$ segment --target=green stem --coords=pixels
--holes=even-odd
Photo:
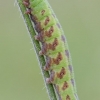
[[[19,6],[21,12],[23,16],[25,23],[30,34],[30,36],[32,40],[36,53],[40,64],[40,68],[42,72],[42,73],[45,83],[48,93],[50,100],[57,100],[55,90],[54,92],[54,88],[52,84],[47,84],[45,80],[48,76],[49,78],[49,72],[43,70],[43,66],[45,65],[45,61],[44,57],[39,55],[39,52],[41,48],[39,42],[34,39],[34,37],[36,34],[30,19],[28,15],[26,13],[25,15],[26,9],[26,8],[23,4],[23,0],[17,0],[17,2]]]

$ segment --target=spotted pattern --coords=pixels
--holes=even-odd
[[[68,47],[66,47],[66,42],[65,36],[59,23],[54,13],[51,9],[50,5],[48,4],[46,0],[23,0],[23,4],[24,4],[27,10],[26,9],[26,14],[28,14],[35,27],[34,27],[37,33],[38,34],[34,37],[37,41],[41,42],[41,50],[39,52],[40,56],[42,55],[46,58],[46,62],[43,68],[44,68],[45,71],[49,71],[50,73],[50,77],[46,78],[46,82],[49,84],[55,84],[56,88],[56,90],[60,98],[60,100],[79,100],[77,99],[76,98],[76,94],[74,90],[73,92],[74,84],[74,80],[71,75],[72,75],[73,69],[72,71],[72,67],[69,63],[69,54]]]

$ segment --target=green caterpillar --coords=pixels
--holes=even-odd
[[[46,82],[49,84],[53,84],[55,85],[55,89],[59,97],[59,100],[78,100],[75,83],[74,78],[73,69],[71,63],[71,59],[68,48],[66,39],[63,31],[60,24],[48,2],[45,0],[23,0],[23,4],[25,5],[27,9],[26,13],[29,14],[32,21],[35,27],[37,34],[35,37],[36,40],[40,41],[41,45],[41,49],[39,53],[40,55],[44,55],[46,62],[45,67],[44,65],[44,70],[49,71],[50,71],[50,77],[46,79]]]

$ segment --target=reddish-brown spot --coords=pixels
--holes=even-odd
[[[68,87],[68,83],[65,81],[62,87],[62,90],[66,90]]]
[[[53,33],[54,29],[53,26],[51,26],[49,32],[50,34]]]
[[[58,39],[56,37],[52,45],[52,50],[56,50],[55,49],[58,44]]]
[[[61,70],[58,74],[57,72],[57,77],[61,79],[63,78],[63,77],[66,73],[66,71],[64,67],[63,66]]]
[[[53,61],[57,66],[63,58],[61,53],[59,51],[57,58],[56,59],[54,58],[53,57]]]
[[[56,50],[55,49],[58,44],[58,41],[56,37],[51,45],[51,43],[48,44],[48,49],[52,50]]]
[[[69,95],[67,95],[66,98],[66,100],[71,100]]]
[[[45,12],[45,10],[42,10],[41,13],[43,16]]]
[[[54,29],[52,25],[49,30],[50,31],[45,31],[45,35],[48,37],[51,37],[53,32],[54,32]]]
[[[50,35],[48,31],[45,31],[45,36],[50,37],[51,37],[51,33]]]
[[[49,43],[48,45],[48,49],[51,49],[52,48],[52,44]]]
[[[49,22],[50,20],[48,16],[47,16],[45,21],[44,23],[45,27]]]

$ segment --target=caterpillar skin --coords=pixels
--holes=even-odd
[[[35,37],[36,40],[40,41],[41,45],[41,49],[39,53],[40,55],[44,55],[46,59],[46,63],[43,70],[50,71],[50,77],[46,79],[46,82],[49,84],[55,84],[56,91],[59,97],[60,97],[59,100],[78,100],[77,94],[76,91],[75,83],[74,79],[73,70],[71,63],[70,56],[68,48],[66,39],[64,35],[64,33],[60,25],[58,20],[55,15],[49,4],[46,0],[23,0],[23,4],[25,5],[27,9],[26,13],[29,14],[31,19],[34,24],[37,34]]]

